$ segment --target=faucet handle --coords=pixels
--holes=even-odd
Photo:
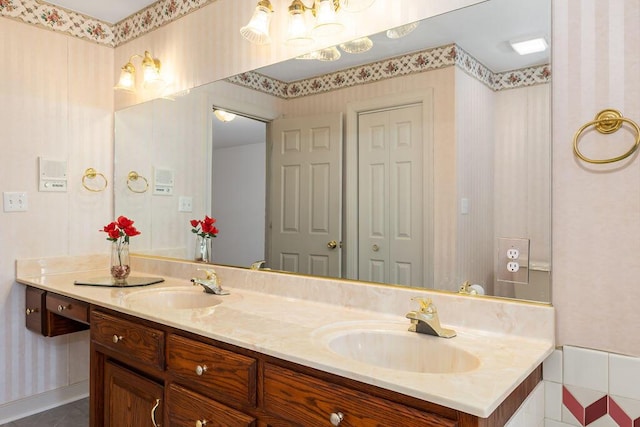
[[[204,271],[206,275],[206,279],[209,280],[213,280],[217,279],[217,275],[214,269],[210,268],[209,269],[203,268],[199,268],[196,270],[200,271]]]
[[[419,310],[421,313],[428,314],[432,315],[436,313],[437,309],[436,308],[433,304],[431,298],[425,297],[414,297],[413,296],[412,301],[418,301],[420,305],[420,309]]]

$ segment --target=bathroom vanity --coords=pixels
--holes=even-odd
[[[69,332],[90,326],[91,366],[91,425],[250,426],[503,426],[541,379],[541,363],[553,349],[553,309],[548,306],[444,294],[401,288],[363,286],[357,283],[214,266],[230,296],[207,295],[188,281],[203,274],[194,263],[135,257],[134,270],[163,276],[166,282],[142,288],[79,287],[74,281],[106,273],[98,265],[76,270],[56,267],[56,260],[18,261],[17,281],[26,285],[27,295],[40,293],[40,299],[27,298],[27,328],[40,323],[39,334],[56,328],[41,324],[67,318]],[[450,340],[408,332],[404,314],[411,306],[410,297],[430,295],[439,309],[441,321],[459,333]],[[368,351],[360,354],[354,349],[364,345]],[[424,347],[427,353],[412,357]],[[44,301],[44,305],[34,307],[34,301]]]

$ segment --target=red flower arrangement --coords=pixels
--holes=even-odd
[[[119,216],[116,221],[110,223],[105,226],[99,231],[107,233],[107,240],[114,242],[111,257],[111,274],[116,284],[123,285],[130,272],[128,244],[131,237],[141,234],[133,225],[133,221],[124,216]]]
[[[124,216],[119,216],[116,221],[112,222],[105,226],[100,231],[106,232],[108,235],[107,240],[118,243],[120,245],[123,243],[129,243],[129,238],[141,234],[133,225],[135,222]]]
[[[205,218],[202,220],[198,220],[194,219],[190,221],[192,228],[192,233],[196,234],[201,237],[206,238],[216,237],[219,230],[214,225],[217,219],[205,215]]]

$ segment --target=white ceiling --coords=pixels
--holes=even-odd
[[[44,2],[77,12],[113,24],[118,22],[143,9],[158,0],[55,0]]]

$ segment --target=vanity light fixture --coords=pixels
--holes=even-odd
[[[130,92],[135,92],[135,78],[136,70],[132,62],[135,57],[142,58],[143,82],[143,87],[149,89],[158,89],[167,85],[160,75],[161,63],[157,58],[153,58],[149,51],[145,51],[143,56],[136,54],[131,56],[126,64],[121,69],[120,77],[118,82],[114,89]]]
[[[348,12],[359,12],[370,6],[376,0],[292,0],[288,8],[285,41],[288,45],[304,46],[313,42],[314,38],[334,35],[341,32],[344,28],[339,11],[344,10]],[[256,44],[266,44],[271,42],[269,30],[273,9],[270,0],[259,0],[248,24],[240,29],[240,34],[249,41]]]
[[[219,121],[224,122],[229,122],[236,118],[236,114],[228,112],[224,110],[220,109],[214,109],[214,114]]]
[[[269,35],[269,28],[273,9],[269,0],[259,0],[253,14],[248,24],[240,29],[240,32],[243,37],[252,43],[261,45],[270,43],[271,39]]]
[[[543,37],[537,37],[523,40],[514,40],[509,42],[512,48],[520,55],[524,55],[546,51],[548,45],[546,41]]]

